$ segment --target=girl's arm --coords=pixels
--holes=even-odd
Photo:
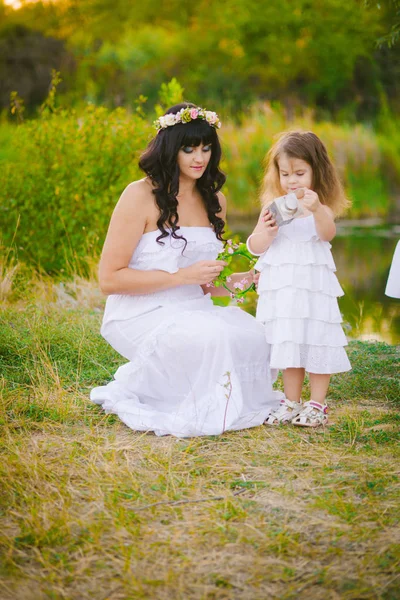
[[[278,231],[278,227],[274,218],[269,211],[267,206],[262,208],[257,225],[247,240],[247,246],[250,252],[256,255],[261,255],[267,250],[276,236]]]
[[[336,236],[336,228],[333,211],[328,207],[321,203],[318,196],[313,190],[306,189],[302,200],[303,206],[313,214],[316,228],[319,238],[323,241],[330,241]]]
[[[142,180],[130,184],[123,193],[113,213],[104,245],[99,267],[99,281],[101,290],[106,294],[126,294],[133,295],[146,294],[186,284],[194,284],[201,285],[212,281],[223,268],[225,264],[221,261],[200,261],[189,267],[180,269],[175,274],[160,270],[152,271],[145,271],[129,268],[129,262],[136,247],[146,228],[151,211],[154,207],[154,200],[146,182]]]

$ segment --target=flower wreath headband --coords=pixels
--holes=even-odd
[[[160,117],[153,123],[158,132],[162,130],[180,123],[188,123],[193,120],[200,119],[205,120],[211,126],[215,128],[221,128],[221,122],[218,116],[215,112],[209,111],[199,107],[196,108],[192,107],[186,107],[175,113],[170,113]]]

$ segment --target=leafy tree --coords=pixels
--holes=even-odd
[[[398,24],[391,30],[394,14],[399,22],[398,8],[400,0],[383,0],[379,4],[374,0],[299,0],[294,4],[289,0],[200,0],[190,3],[179,0],[143,0],[139,3],[126,0],[59,0],[54,3],[29,3],[6,18],[30,28],[39,28],[44,35],[62,39],[76,60],[77,70],[73,77],[66,78],[71,101],[79,101],[83,98],[111,105],[132,105],[139,94],[148,97],[150,106],[157,101],[158,90],[162,82],[177,77],[185,86],[187,99],[207,105],[222,105],[236,110],[258,99],[277,100],[290,108],[304,103],[335,114],[347,107],[357,116],[367,117],[378,112],[382,95],[395,96],[399,77],[395,66],[397,55],[393,45],[397,37]],[[386,40],[390,44],[381,44],[381,50],[377,49],[375,40]]]
[[[32,30],[23,25],[11,24],[0,31],[0,108],[9,106],[10,92],[15,90],[22,96],[28,106],[34,106],[40,104],[46,96],[51,79],[51,69],[61,69],[66,72],[72,68],[72,58],[65,50],[64,41],[44,36],[41,32]]]
[[[365,5],[369,7],[374,4],[385,16],[387,21],[387,32],[377,40],[377,44],[380,48],[385,45],[391,48],[400,40],[400,0],[382,0],[377,3],[370,0],[365,0]]]

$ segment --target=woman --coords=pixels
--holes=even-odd
[[[209,286],[223,269],[224,263],[215,259],[223,247],[222,238],[227,203],[220,190],[226,179],[219,169],[221,150],[217,132],[220,123],[217,115],[188,103],[172,106],[156,123],[158,133],[142,156],[139,165],[148,176],[131,184],[124,191],[113,213],[100,262],[99,276],[101,289],[108,296],[101,334],[129,362],[117,370],[114,381],[91,391],[91,398],[107,412],[117,414],[131,429],[183,437],[219,434],[227,430],[246,428],[262,424],[279,400],[272,390],[268,362],[268,350],[262,327],[254,318],[238,309],[213,306],[209,291],[221,294],[220,289]]]

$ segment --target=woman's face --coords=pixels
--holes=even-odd
[[[191,146],[184,146],[178,151],[177,161],[180,171],[180,175],[188,178],[197,180],[203,175],[211,157],[211,144],[207,145],[199,144],[201,145],[193,147]]]
[[[289,157],[287,154],[283,153],[279,156],[278,163],[280,184],[284,193],[292,192],[299,188],[305,188],[312,189],[312,181],[313,175],[311,166],[302,159]]]

